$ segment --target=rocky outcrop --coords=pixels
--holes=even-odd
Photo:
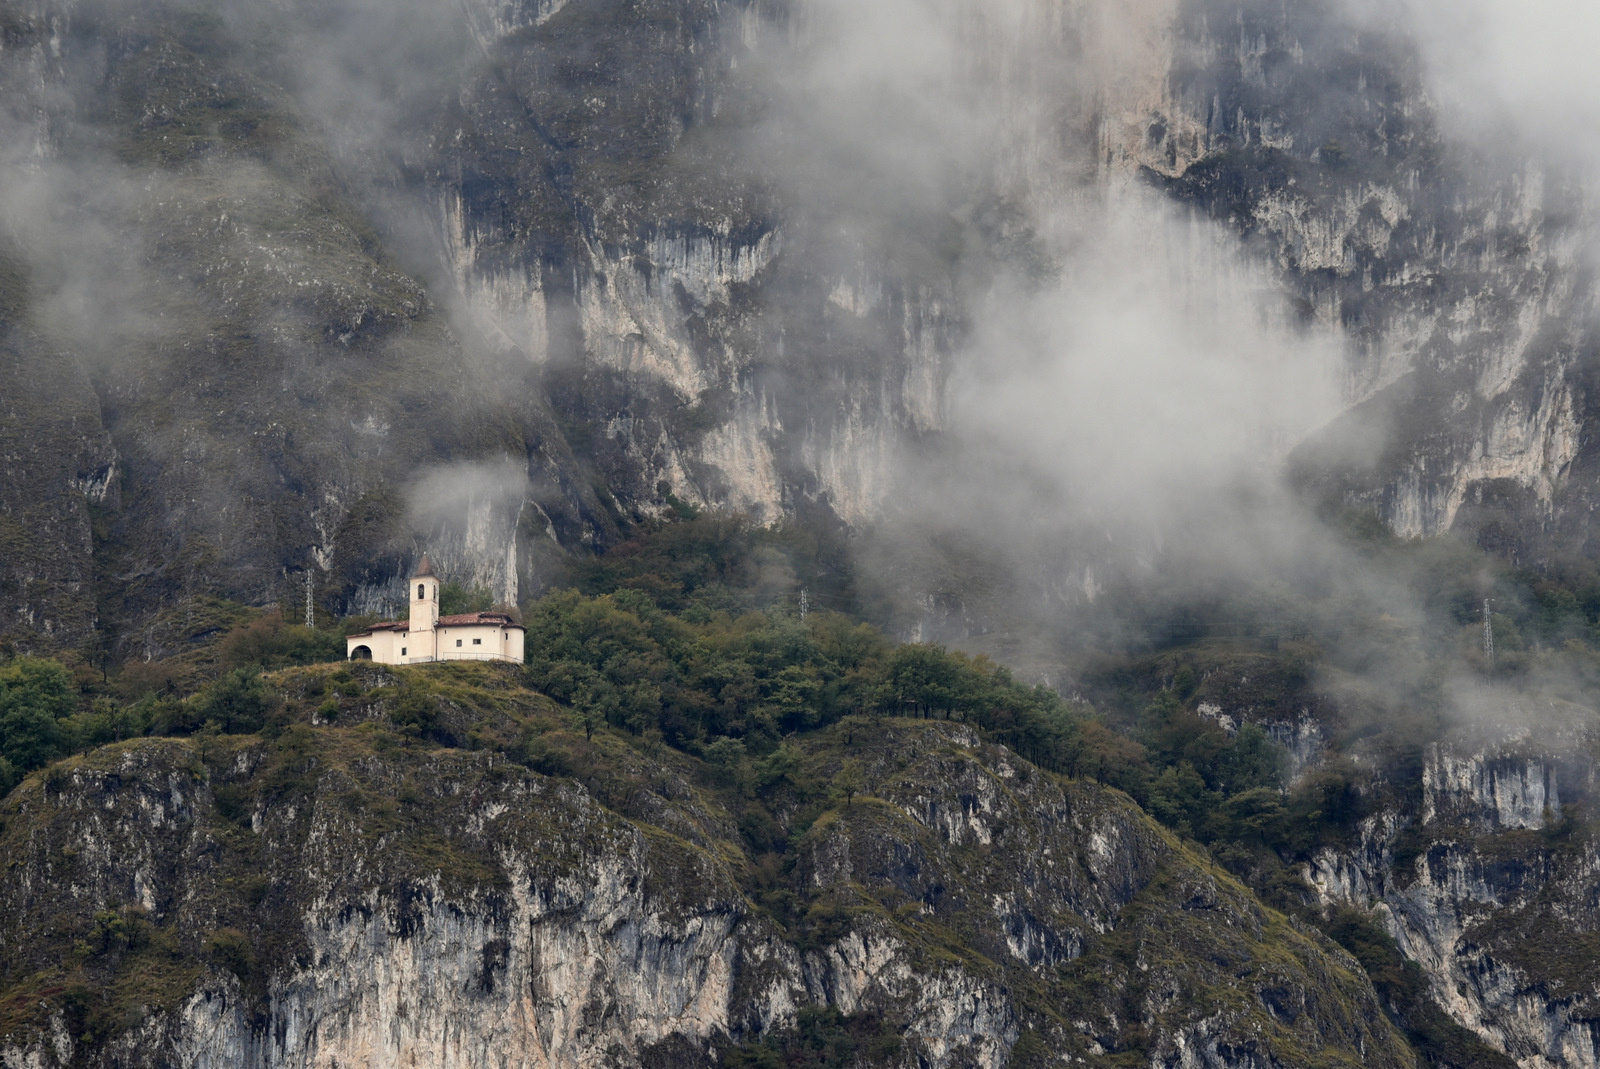
[[[1341,12],[1331,4],[1296,6],[1196,0],[1182,5],[1171,42],[1169,91],[1151,102],[1142,138],[1124,133],[1115,156],[1143,169],[1157,185],[1235,226],[1298,289],[1305,318],[1339,327],[1348,342],[1343,378],[1351,410],[1341,422],[1302,451],[1303,475],[1324,490],[1375,505],[1397,533],[1432,535],[1458,524],[1473,530],[1509,510],[1531,546],[1543,529],[1578,523],[1593,492],[1582,455],[1585,397],[1581,364],[1593,303],[1581,254],[1594,223],[1581,176],[1554,158],[1491,163],[1443,137],[1433,121],[1414,48],[1398,23]]]
[[[599,759],[638,783],[623,794],[625,817],[573,779],[540,775],[488,753],[372,747],[379,721],[335,728],[292,727],[275,742],[227,737],[127,742],[66,763],[20,787],[7,802],[4,837],[12,863],[0,878],[0,980],[8,990],[0,1065],[249,1065],[649,1065],[665,1051],[684,1064],[711,1064],[732,1047],[784,1034],[810,1006],[871,1023],[879,1035],[867,1064],[1004,1067],[1020,1057],[1063,1065],[1136,1050],[1158,1066],[1333,1064],[1360,1051],[1374,1065],[1411,1064],[1358,968],[1337,949],[1258,906],[1241,887],[1183,849],[1113,791],[1055,779],[963,730],[896,720],[790,744],[809,775],[833,776],[849,760],[866,791],[826,809],[792,845],[792,868],[748,860],[719,795],[693,783],[693,762],[661,753],[646,766],[625,747]]]
[[[1524,1066],[1589,1067],[1600,1061],[1600,1022],[1594,1010],[1600,991],[1592,966],[1600,940],[1600,915],[1593,906],[1593,889],[1600,874],[1595,862],[1593,828],[1579,815],[1593,798],[1592,766],[1570,757],[1584,729],[1546,724],[1531,736],[1525,727],[1496,743],[1482,726],[1427,748],[1422,774],[1422,800],[1416,814],[1388,808],[1362,822],[1358,845],[1349,850],[1324,849],[1307,868],[1307,879],[1327,902],[1375,909],[1404,954],[1423,968],[1437,1002],[1455,1019]]]
[[[944,372],[958,315],[949,277],[908,275],[857,244],[842,250],[826,231],[840,221],[811,215],[781,194],[782,174],[739,146],[768,135],[742,114],[742,98],[773,91],[738,74],[763,59],[756,48],[773,15],[752,5],[705,2],[599,20],[594,12],[570,5],[531,32],[508,36],[491,45],[496,75],[477,78],[436,131],[438,216],[449,276],[488,343],[532,365],[570,423],[575,451],[592,459],[619,500],[653,514],[668,509],[666,498],[739,511],[765,523],[817,503],[852,525],[872,520],[887,492],[896,449],[939,425]],[[576,34],[590,35],[596,62],[581,78],[553,75]],[[522,160],[515,174],[502,173],[506,158]]]

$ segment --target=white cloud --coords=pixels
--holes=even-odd
[[[1547,147],[1600,155],[1600,6],[1589,0],[1412,0],[1407,11],[1427,67],[1429,83],[1440,100],[1448,130],[1469,136],[1502,135],[1507,131],[1540,139]]]

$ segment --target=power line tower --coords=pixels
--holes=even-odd
[[[799,595],[799,616],[801,621],[804,621],[807,615],[809,607],[808,602],[808,592],[807,588],[803,587]]]
[[[315,624],[313,601],[313,576],[311,571],[308,567],[305,574],[306,591],[305,596],[305,626],[314,630]]]
[[[1490,603],[1491,599],[1485,598],[1483,604],[1483,618],[1484,622],[1483,649],[1488,672],[1492,675],[1494,668],[1494,650]]]

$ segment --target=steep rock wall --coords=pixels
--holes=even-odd
[[[1551,160],[1478,167],[1436,133],[1405,37],[1393,25],[1353,23],[1336,8],[1194,0],[1105,6],[1065,2],[977,18],[959,72],[997,96],[978,144],[995,172],[890,220],[818,202],[840,192],[777,149],[759,64],[766,37],[803,33],[788,4],[555,2],[464,4],[456,30],[474,43],[445,102],[396,134],[397,164],[349,163],[316,142],[314,96],[257,53],[245,23],[195,28],[164,8],[117,19],[69,4],[16,5],[0,74],[15,93],[9,143],[108,179],[78,242],[114,238],[105,271],[85,280],[112,329],[51,328],[86,369],[129,487],[101,549],[135,613],[208,587],[261,603],[283,597],[310,568],[326,605],[378,611],[421,544],[434,541],[461,579],[516,598],[538,590],[548,555],[612,541],[618,521],[669,511],[669,500],[739,509],[764,522],[818,505],[858,530],[880,518],[902,464],[947,430],[945,391],[984,281],[1000,269],[1049,271],[1029,226],[1098,205],[1099,193],[1136,175],[1235,228],[1292,285],[1301,317],[1343,333],[1348,414],[1300,455],[1303,479],[1338,497],[1376,504],[1397,531],[1420,535],[1512,516],[1512,551],[1588,538],[1586,350],[1592,297],[1580,254],[1593,217],[1582,180]],[[522,465],[513,500],[445,524],[412,515],[406,497],[419,477],[450,464],[504,459]],[[402,272],[384,240],[428,229],[437,264]],[[394,203],[426,220],[393,224]]]
[[[1375,504],[1396,532],[1418,536],[1481,523],[1480,506],[1514,512],[1529,545],[1540,543],[1539,532],[1581,522],[1592,490],[1581,455],[1587,398],[1583,360],[1595,295],[1582,254],[1596,222],[1583,176],[1562,160],[1534,158],[1492,163],[1445,139],[1435,126],[1414,49],[1397,23],[1356,17],[1315,3],[1291,10],[1264,4],[1196,0],[1181,6],[1172,42],[1170,90],[1150,106],[1142,139],[1126,134],[1115,157],[1145,170],[1156,184],[1231,224],[1299,290],[1305,316],[1342,329],[1349,341],[1344,378],[1351,413],[1304,452],[1305,476],[1332,492]],[[1376,451],[1350,450],[1350,438],[1379,440]]]
[[[486,365],[464,349],[418,279],[402,270],[362,212],[364,193],[349,187],[314,125],[254,49],[251,19],[205,19],[154,4],[127,9],[44,3],[7,6],[0,59],[8,182],[5,300],[0,301],[14,401],[5,426],[38,460],[18,452],[6,496],[31,495],[45,513],[25,518],[8,499],[7,512],[48,551],[0,555],[2,581],[35,590],[5,626],[46,643],[82,643],[95,613],[90,572],[99,569],[118,655],[132,652],[130,631],[164,606],[204,592],[256,603],[299,602],[309,572],[318,602],[344,611],[382,610],[395,580],[432,541],[456,578],[511,602],[539,588],[549,552],[611,528],[537,395],[495,396]],[[481,491],[457,469],[445,508],[411,500],[441,469],[511,468]],[[44,458],[98,508],[98,536],[90,541],[85,503],[58,494]],[[62,420],[85,426],[77,441],[61,438]],[[306,14],[289,4],[278,15],[291,21]]]
[[[1595,1066],[1600,1059],[1600,1023],[1593,1010],[1600,992],[1591,966],[1600,931],[1592,890],[1600,874],[1595,861],[1593,831],[1574,823],[1573,802],[1589,803],[1594,787],[1594,766],[1582,758],[1586,728],[1577,727],[1530,738],[1525,729],[1499,741],[1485,740],[1480,727],[1426,750],[1420,813],[1383,812],[1363,822],[1359,843],[1352,851],[1324,850],[1307,868],[1307,879],[1328,902],[1376,909],[1403,953],[1422,967],[1437,1001],[1458,1021],[1523,1065],[1548,1069]]]
[[[103,425],[95,394],[69,356],[55,351],[24,326],[0,321],[0,375],[8,384],[0,409],[0,463],[6,474],[0,482],[0,596],[6,607],[0,633],[15,636],[25,647],[37,642],[44,648],[92,642],[99,615],[95,584],[93,510],[114,511],[120,503],[121,477],[118,454]]]

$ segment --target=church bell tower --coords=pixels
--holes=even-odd
[[[409,631],[415,637],[419,632],[432,633],[439,617],[439,582],[433,571],[428,557],[425,553],[416,571],[410,579],[410,616]]]

